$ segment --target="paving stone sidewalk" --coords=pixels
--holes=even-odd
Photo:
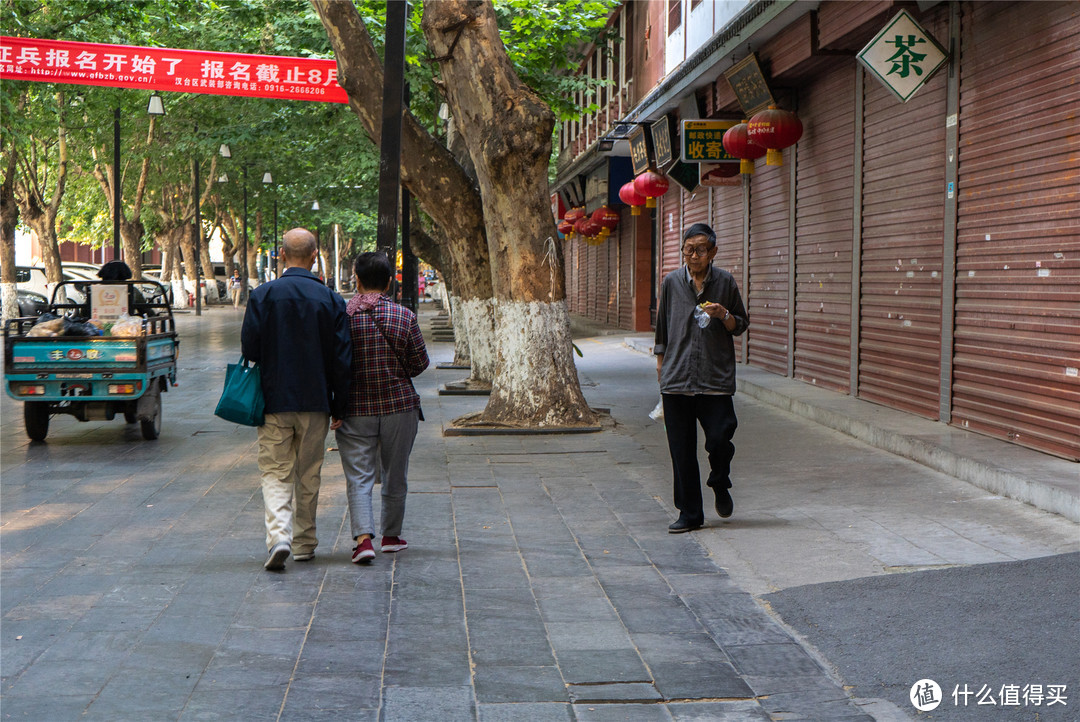
[[[318,522],[320,544],[313,562],[288,562],[285,573],[263,572],[263,525],[253,431],[211,417],[226,362],[237,356],[239,314],[215,308],[199,319],[182,317],[181,386],[166,394],[163,437],[150,443],[120,421],[81,424],[67,417],[55,418],[47,445],[26,442],[17,403],[4,399],[0,427],[3,461],[0,519],[0,716],[6,719],[561,720],[666,720],[869,719],[817,662],[709,557],[692,535],[669,535],[670,508],[657,492],[669,472],[647,448],[615,428],[594,435],[443,437],[444,422],[483,405],[484,399],[436,396],[437,387],[464,374],[432,369],[418,379],[426,416],[413,453],[406,524],[407,552],[379,555],[371,567],[352,566],[344,484],[336,452],[328,452]],[[450,360],[450,345],[432,344],[433,361]]]

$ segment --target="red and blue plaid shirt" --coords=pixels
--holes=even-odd
[[[420,408],[420,399],[410,379],[420,374],[430,363],[415,313],[380,294],[361,294],[351,299],[347,306],[352,344],[351,378],[346,417],[390,415]]]

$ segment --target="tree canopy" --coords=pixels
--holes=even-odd
[[[171,224],[190,222],[191,162],[199,162],[202,183],[214,183],[215,207],[240,214],[246,173],[250,234],[254,241],[270,244],[272,203],[277,200],[279,230],[296,225],[325,226],[339,222],[346,234],[362,239],[374,239],[379,155],[345,105],[180,93],[162,93],[167,115],[156,120],[152,138],[146,108],[148,93],[115,88],[5,81],[0,93],[3,166],[13,152],[26,161],[18,167],[46,186],[56,180],[59,128],[63,125],[71,164],[56,220],[58,238],[98,246],[111,242],[111,209],[94,168],[111,173],[113,110],[121,109],[122,204],[131,213],[144,160],[148,160],[144,206],[138,209],[143,251]],[[306,0],[4,0],[0,8],[3,35],[147,46],[323,58],[333,57],[324,28]],[[568,99],[584,80],[570,72],[580,61],[580,51],[603,30],[613,2],[590,0],[501,0],[496,6],[501,34],[520,76],[564,118],[580,112]],[[445,97],[435,81],[435,66],[420,27],[421,4],[415,3],[408,27],[407,58],[412,113],[436,135],[443,129],[438,110]],[[377,44],[381,46],[386,3],[364,0],[356,3]],[[262,213],[264,237],[256,240],[250,227],[255,213]],[[216,156],[222,143],[230,145],[231,160]],[[214,208],[203,207],[203,217],[214,223]],[[274,178],[270,188],[261,183],[266,171]],[[310,210],[317,200],[321,211]]]

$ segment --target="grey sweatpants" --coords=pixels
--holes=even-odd
[[[383,536],[400,536],[406,505],[408,463],[418,427],[418,410],[400,413],[382,416],[364,416],[347,418],[335,433],[346,479],[351,531],[353,539],[365,534],[375,534],[372,500],[373,487],[377,480],[381,481],[382,491],[381,527]]]

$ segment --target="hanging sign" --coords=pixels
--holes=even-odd
[[[635,176],[648,171],[650,166],[649,157],[649,149],[647,143],[646,134],[644,130],[641,126],[637,126],[628,139],[630,144],[631,152],[632,166]]]
[[[672,154],[670,132],[670,128],[667,116],[665,115],[650,125],[650,131],[653,143],[656,167],[660,169],[666,166],[672,159]]]
[[[337,84],[337,66],[335,60],[142,47],[1,36],[0,41],[0,79],[44,82],[237,96],[343,103],[348,102],[347,93]]]
[[[723,73],[724,74],[736,96],[744,114],[748,117],[759,111],[767,108],[775,102],[755,55],[753,52]]]
[[[688,163],[735,161],[739,160],[729,155],[723,147],[722,140],[724,132],[739,123],[735,120],[682,120],[681,147],[681,161]]]
[[[948,59],[948,55],[928,33],[906,11],[902,10],[856,55],[859,61],[902,102],[906,102]]]

